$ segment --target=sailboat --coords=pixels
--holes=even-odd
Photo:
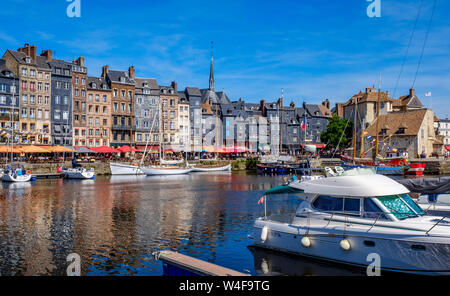
[[[374,156],[374,160],[356,159],[356,144],[357,130],[356,126],[358,109],[357,106],[358,102],[358,98],[356,97],[354,102],[355,106],[354,115],[354,120],[353,151],[353,157],[341,156],[343,162],[341,166],[348,169],[355,168],[371,168],[375,169],[378,174],[389,175],[403,175],[408,167],[407,164],[407,159],[403,161],[399,161],[399,157],[381,159],[378,154],[379,148],[379,126],[380,108],[381,100],[380,95],[381,75],[380,79],[378,91],[377,114],[376,123],[376,142],[375,146],[370,149],[375,148]],[[362,129],[361,134],[361,148],[360,157],[363,153],[364,132]]]
[[[228,163],[224,165],[219,163],[218,163],[210,165],[198,164],[192,166],[192,171],[195,172],[212,172],[227,171],[231,171],[231,163]],[[218,107],[217,106],[215,111],[216,113],[215,135],[215,149],[216,151],[215,158],[210,161],[216,162],[219,162],[218,155],[219,151],[218,146],[217,146],[219,142],[218,131],[218,116],[217,111]]]
[[[79,180],[94,179],[95,175],[95,170],[92,168],[89,170],[85,168],[81,167],[76,167],[74,168],[64,168],[62,169],[63,175],[64,178],[69,179],[77,179]],[[72,160],[74,157],[74,149],[72,149]],[[63,137],[64,141],[64,149],[66,144],[65,137]],[[63,162],[65,162],[65,152],[64,151]],[[72,116],[72,127],[73,125],[73,114]],[[69,105],[69,108],[71,108],[71,105]],[[69,119],[67,117],[67,123]],[[70,111],[69,114],[70,116]]]
[[[7,168],[3,172],[2,177],[2,181],[7,182],[28,182],[31,180],[32,176],[30,172],[25,170],[21,168],[14,168],[14,124],[12,118],[14,111],[13,107],[9,107],[11,111],[10,112],[10,116],[11,116],[10,120],[11,132],[11,145],[7,145],[11,147],[11,158],[10,163]],[[15,82],[12,90],[11,90],[13,99],[15,95]],[[7,106],[3,108],[8,108]]]
[[[178,164],[183,162],[183,160],[164,160],[163,156],[164,154],[164,148],[160,150],[160,166],[141,166],[140,168],[147,176],[164,175],[181,175],[190,173],[193,169],[187,167],[183,168],[178,166],[174,166],[174,164]],[[162,147],[161,137],[162,139],[161,131],[160,127],[159,142],[159,146]],[[187,162],[187,152],[186,154],[186,164]],[[142,158],[141,163],[142,163]]]

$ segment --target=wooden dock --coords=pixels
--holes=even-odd
[[[176,252],[168,251],[161,251],[153,254],[156,259],[163,261],[164,275],[175,276],[184,276],[188,275],[199,276],[249,276],[249,274],[239,272],[223,267],[201,260],[188,256]]]

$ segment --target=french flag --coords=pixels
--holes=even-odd
[[[304,132],[306,129],[306,124],[304,119],[301,124],[301,128]]]
[[[259,199],[258,204],[263,204],[264,202],[265,196],[263,196]]]

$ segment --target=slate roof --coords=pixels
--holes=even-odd
[[[108,84],[104,78],[102,77],[87,77],[87,89],[90,90],[102,90],[109,91],[111,90]],[[94,89],[93,84],[94,82],[96,85],[96,87]],[[107,88],[102,88],[105,86]]]
[[[26,63],[26,61],[27,55],[23,53],[18,51],[10,50],[8,48],[7,52],[9,52],[16,60],[19,64],[23,64],[32,65],[36,66],[36,63],[29,57],[31,59],[31,63]]]
[[[17,79],[19,78],[6,66],[5,60],[1,59],[0,60],[0,77],[6,78]]]
[[[147,88],[154,90],[159,90],[159,86],[157,83],[156,79],[152,78],[136,78],[134,79],[136,88]],[[145,82],[146,83],[149,85],[146,87],[144,86]]]
[[[199,88],[193,87],[186,87],[185,92],[189,97],[194,96],[201,97],[202,95]]]
[[[230,102],[229,98],[228,98],[224,92],[219,92],[217,93],[212,91],[208,89],[201,89],[200,92],[201,92],[202,100],[203,103],[210,98],[212,99],[212,103],[215,104],[229,104]]]
[[[129,76],[128,71],[122,71],[112,70],[108,70],[107,75],[107,76],[110,81],[114,83],[127,84],[134,85],[135,83],[134,81],[129,78]],[[125,78],[124,82],[121,82],[120,79],[121,77]]]

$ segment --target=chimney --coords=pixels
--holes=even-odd
[[[282,108],[283,106],[283,98],[279,98],[278,101],[279,108]]]
[[[85,65],[85,58],[81,56],[76,60],[73,62],[79,66],[84,67]]]
[[[106,76],[109,70],[109,66],[108,65],[104,65],[106,66],[103,66],[102,71],[102,77],[105,78],[106,78]]]
[[[36,61],[36,47],[35,45],[31,46],[27,43],[24,46],[24,47],[19,48],[18,51],[23,53],[30,57],[33,61]]]
[[[176,81],[172,81],[171,85],[175,92],[176,94],[177,90],[177,85]]]
[[[50,50],[46,50],[42,51],[42,52],[40,56],[46,57],[47,61],[52,61],[52,51]]]
[[[409,90],[409,94],[411,97],[415,95],[415,91],[414,88],[412,88]]]
[[[128,71],[129,73],[129,78],[133,80],[135,79],[135,70],[134,66],[130,66]]]
[[[263,99],[261,100],[260,101],[260,111],[262,112],[262,116],[265,116],[265,100]]]
[[[389,91],[386,91],[386,95],[389,99],[390,96]]]
[[[327,98],[325,101],[326,105],[325,105],[329,110],[330,108],[330,102]]]

